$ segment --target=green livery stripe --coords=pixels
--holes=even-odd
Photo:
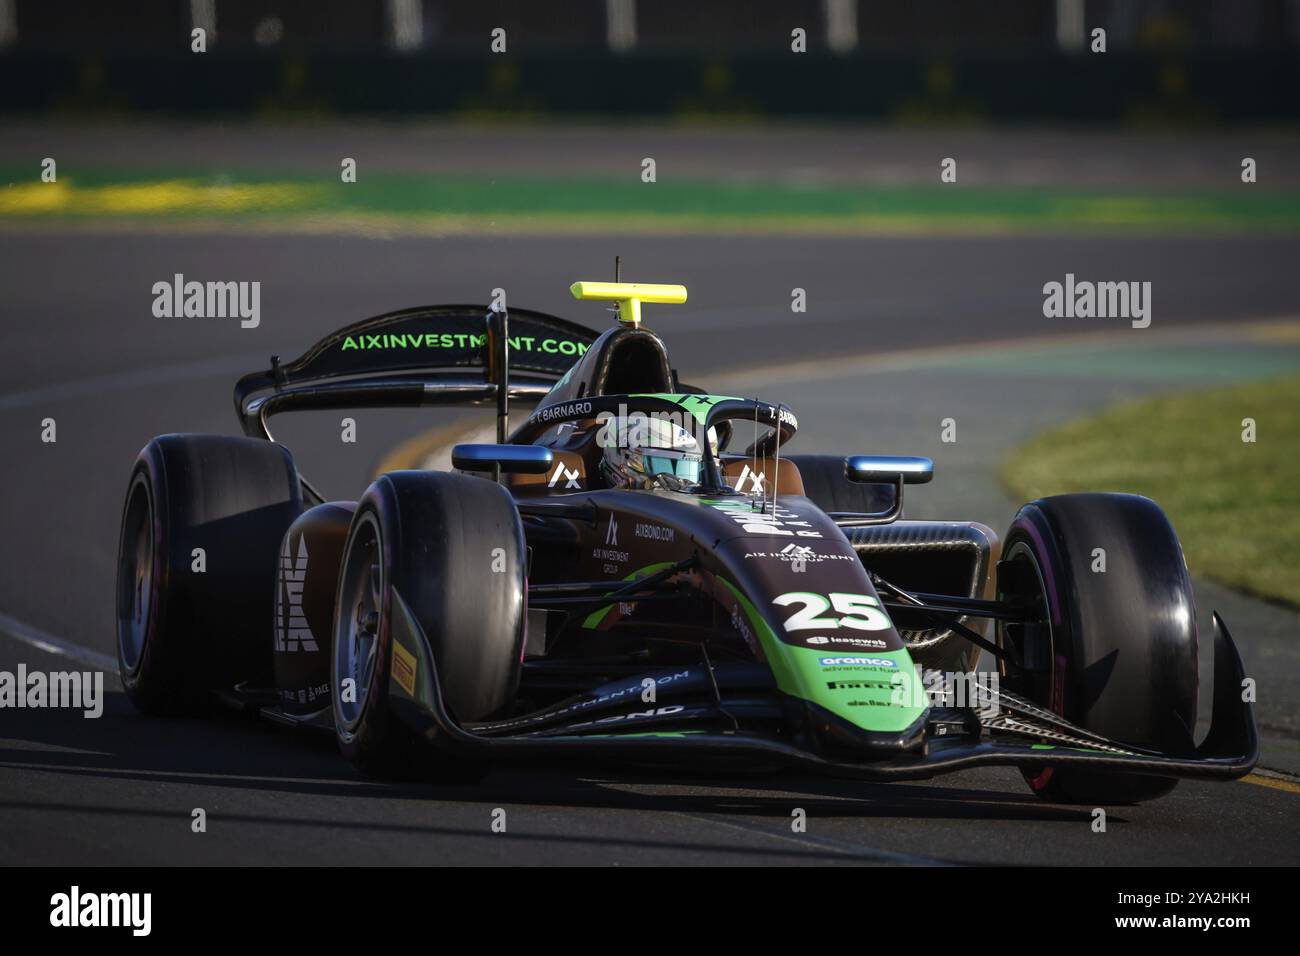
[[[659,399],[676,405],[692,415],[700,424],[704,423],[712,406],[718,402],[723,401],[739,400],[728,396],[658,393],[637,393],[629,397],[639,398],[643,397]]]
[[[672,565],[672,562],[659,562],[636,569],[623,578],[622,582],[630,582],[641,576],[648,576]],[[583,628],[591,629],[598,627],[613,607],[612,603],[587,616],[582,625]],[[619,582],[610,582],[614,585]]]
[[[788,694],[804,699],[810,699],[803,689],[797,674],[788,668],[789,662],[782,643],[772,630],[763,617],[740,589],[724,578],[718,577],[719,581],[728,588],[744,612],[751,628],[757,636],[777,683],[778,689]]]
[[[718,578],[733,594],[760,642],[779,689],[788,695],[811,702],[865,730],[880,732],[895,732],[907,729],[923,714],[927,706],[924,687],[906,648],[868,653],[835,653],[790,645],[782,642],[749,599],[732,582]],[[893,664],[871,665],[850,663],[866,659],[887,661]],[[851,662],[827,666],[823,660]]]

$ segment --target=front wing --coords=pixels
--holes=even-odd
[[[739,693],[727,701],[701,702],[696,694],[705,687],[724,685],[719,664],[712,679],[701,668],[679,668],[649,706],[636,693],[640,679],[576,704],[572,702],[503,722],[459,726],[445,709],[430,644],[399,593],[394,593],[393,637],[415,665],[389,681],[389,698],[396,714],[436,747],[495,760],[624,760],[702,770],[716,769],[721,761],[763,768],[797,770],[872,781],[915,780],[979,766],[1013,766],[1025,769],[1076,766],[1162,776],[1231,780],[1251,772],[1258,758],[1258,738],[1252,707],[1242,696],[1244,673],[1239,653],[1222,619],[1214,615],[1215,656],[1213,710],[1209,732],[1199,747],[1193,747],[1189,730],[1184,753],[1158,753],[1100,737],[1005,691],[997,695],[997,713],[991,717],[970,709],[936,711],[917,747],[883,758],[856,760],[820,755],[777,736],[743,730],[717,731],[718,718],[775,716],[778,707],[762,693],[761,665],[743,665],[727,684]],[[716,729],[690,730],[691,721],[709,721]],[[677,729],[654,730],[668,723]]]

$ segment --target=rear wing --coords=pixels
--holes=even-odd
[[[561,318],[528,310],[497,311],[477,305],[439,305],[397,311],[359,322],[331,334],[294,361],[284,364],[272,355],[270,369],[243,376],[234,387],[234,404],[245,435],[272,440],[267,419],[286,410],[497,403],[498,415],[506,415],[509,398],[540,398],[572,367],[598,337],[597,332]]]

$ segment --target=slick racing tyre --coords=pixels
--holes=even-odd
[[[464,475],[422,471],[389,472],[375,481],[359,502],[344,551],[335,608],[332,659],[332,694],[336,732],[341,751],[363,772],[378,777],[459,782],[478,780],[486,773],[487,764],[426,743],[397,719],[387,699],[394,659],[393,622],[399,595],[430,644],[443,701],[452,718],[461,723],[490,719],[509,712],[518,685],[525,632],[526,554],[522,526],[509,493],[492,481]]]
[[[1082,727],[1113,740],[1180,756],[1191,751],[1198,692],[1197,635],[1192,587],[1177,536],[1165,515],[1151,499],[1126,494],[1071,494],[1039,499],[1022,507],[1006,535],[998,576],[999,598],[1037,602],[1041,617],[1031,623],[998,625],[999,644],[1011,646],[1033,671],[1015,678],[1002,674],[1006,686]],[[1072,767],[1025,772],[1032,791],[1047,800],[1095,805],[1136,803],[1162,796],[1174,788],[1175,779]]]
[[[845,473],[845,457],[832,455],[792,455],[786,459],[797,466],[805,491],[805,496],[825,512],[873,513],[887,511],[893,506],[895,490],[892,484],[850,482]]]
[[[134,707],[147,714],[178,714],[202,710],[213,689],[228,689],[239,681],[264,678],[270,671],[274,584],[281,537],[302,509],[301,487],[291,455],[282,446],[263,440],[212,435],[172,434],[152,439],[139,454],[131,474],[121,523],[116,604],[117,653],[122,684]]]

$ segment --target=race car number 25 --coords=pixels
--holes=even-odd
[[[850,628],[869,631],[888,629],[893,625],[876,596],[847,593],[833,593],[826,595],[809,592],[789,592],[775,598],[772,604],[783,607],[799,607],[796,611],[785,620],[784,627],[786,631],[794,631],[816,629]],[[838,616],[822,616],[832,608]]]

